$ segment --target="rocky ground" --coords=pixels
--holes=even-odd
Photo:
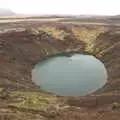
[[[0,85],[1,89],[0,104],[0,115],[1,119],[10,120],[67,120],[65,119],[74,120],[111,120],[119,120],[120,114],[120,58],[120,53],[119,55],[120,47],[120,27],[112,25],[113,26],[97,25],[77,25],[57,23],[38,23],[40,22],[32,23],[27,22],[27,23],[22,22],[18,23],[1,24],[0,43]],[[91,54],[95,56],[102,61],[105,65],[107,69],[108,73],[108,81],[106,85],[102,88],[94,93],[90,95],[82,97],[65,97],[53,95],[45,92],[41,91],[39,86],[37,86],[32,82],[31,77],[31,72],[35,65],[46,56],[66,51],[67,52],[71,51],[75,51],[86,54]]]

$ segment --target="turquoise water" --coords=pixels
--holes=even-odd
[[[94,92],[100,88],[106,83],[107,77],[107,72],[104,66],[105,65],[93,56],[89,55],[85,55],[77,54],[78,53],[68,56],[56,56],[50,57],[42,61],[38,64],[35,67],[32,72],[32,80],[38,85],[40,85],[41,89],[45,91],[53,93],[58,95],[71,96],[81,96],[89,94],[93,92]]]

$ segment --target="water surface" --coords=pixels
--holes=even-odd
[[[103,63],[101,62],[93,56],[89,55],[83,55],[76,53],[76,54],[64,56],[57,56],[49,57],[38,64],[35,67],[32,72],[32,80],[38,85],[40,85],[41,89],[46,91],[60,95],[71,96],[80,96],[89,94],[96,91],[98,89],[102,87],[106,82],[107,77],[107,73]]]

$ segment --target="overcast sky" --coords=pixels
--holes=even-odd
[[[34,14],[78,14],[76,15],[85,14],[90,14],[107,15],[113,15],[120,14],[120,0],[0,0],[0,8],[9,8],[15,12],[19,13]]]

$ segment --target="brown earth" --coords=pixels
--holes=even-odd
[[[119,120],[120,114],[119,104],[120,100],[120,53],[119,55],[120,47],[120,28],[115,26],[104,26],[79,25],[81,26],[76,25],[72,25],[66,24],[68,25],[57,23],[44,23],[40,24],[36,23],[36,25],[27,26],[22,23],[21,22],[21,26],[25,26],[25,30],[17,32],[12,32],[4,33],[0,34],[0,87],[4,87],[11,91],[21,91],[25,92],[25,91],[33,93],[32,91],[38,91],[41,89],[32,82],[31,77],[31,72],[35,64],[44,58],[49,55],[56,54],[56,53],[74,51],[87,54],[91,54],[95,56],[101,60],[105,65],[107,69],[108,73],[108,82],[104,87],[92,94],[84,97],[75,97],[77,98],[67,97],[69,98],[64,97],[69,108],[62,110],[60,110],[55,113],[50,113],[46,119],[65,120],[67,119],[72,120],[97,120],[95,119],[102,120]],[[40,114],[45,117],[47,117],[39,111],[30,111],[30,109],[26,109],[30,112],[25,114],[26,110],[22,109],[15,106],[11,108],[11,105],[6,102],[9,100],[4,100],[8,106],[4,105],[0,108],[3,109],[13,111],[7,115],[13,116],[17,119],[13,114],[15,110],[22,117],[23,113],[26,116],[31,116],[31,118],[27,117],[25,118],[35,120],[34,112],[35,112],[35,115]],[[4,112],[5,115],[8,112]],[[49,114],[50,110],[47,114]],[[9,118],[12,119],[12,117]]]

